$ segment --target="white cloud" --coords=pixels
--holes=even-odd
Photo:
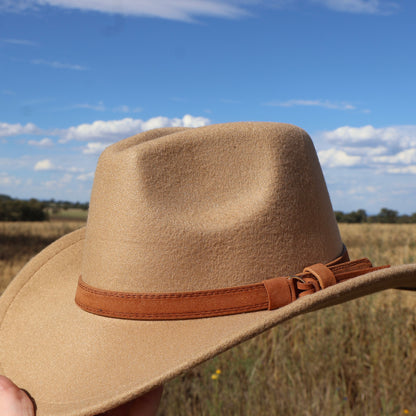
[[[85,123],[77,126],[73,126],[66,129],[56,129],[50,130],[42,129],[32,123],[27,123],[25,126],[19,123],[13,124],[0,122],[0,138],[23,135],[37,135],[46,134],[60,137],[59,143],[64,143],[70,140],[74,140],[100,142],[106,142],[110,143],[153,128],[172,127],[198,127],[210,124],[210,119],[199,116],[193,116],[188,114],[180,118],[170,118],[162,116],[154,117],[147,120],[128,118],[117,120],[107,120],[109,121],[98,120],[90,124]],[[52,144],[52,140],[47,137],[39,141],[31,140],[27,142],[31,145],[46,146]]]
[[[65,63],[58,61],[49,61],[42,59],[34,59],[30,61],[30,63],[36,65],[41,65],[46,66],[57,69],[66,69],[80,71],[84,71],[89,69],[83,65]]]
[[[224,18],[238,18],[251,15],[249,8],[254,6],[285,8],[295,4],[297,0],[281,0],[270,2],[263,0],[156,0],[149,1],[143,0],[126,0],[122,1],[106,0],[15,0],[3,0],[0,4],[0,10],[19,12],[28,9],[37,9],[43,6],[52,6],[61,8],[94,11],[111,14],[115,13],[130,16],[156,17],[160,18],[193,22],[197,16],[208,16]],[[398,9],[398,3],[390,0],[303,0],[307,2],[319,5],[338,12],[366,14],[388,14]]]
[[[144,131],[156,128],[169,127],[199,127],[204,126],[210,123],[209,119],[202,117],[195,117],[191,115],[187,114],[181,118],[169,118],[160,116],[152,118],[143,123],[143,131]]]
[[[340,146],[346,153],[355,156],[360,156],[364,157],[364,158],[369,156],[373,157],[382,155],[387,154],[389,150],[388,147],[381,145],[373,147],[369,146],[351,146],[347,145],[349,146]]]
[[[354,187],[347,190],[347,188],[344,192],[349,194],[350,195],[361,195],[368,196],[369,193],[374,193],[378,192],[378,188],[373,186],[366,186],[358,185]]]
[[[400,152],[396,154],[388,156],[383,156],[373,158],[376,162],[392,164],[402,164],[407,165],[412,164],[416,164],[416,149],[414,148],[410,148],[412,149],[407,149]]]
[[[385,170],[389,173],[394,174],[412,174],[416,175],[416,165],[410,165],[412,166],[400,167],[389,167]]]
[[[353,149],[356,151],[361,151],[362,153],[360,154],[364,155],[373,156],[378,156],[384,154],[388,152],[388,148],[386,146],[380,145],[382,146],[370,147],[361,147]]]
[[[312,0],[313,2],[318,3],[330,9],[335,11],[352,13],[363,14],[387,14],[392,12],[398,9],[398,5],[396,2],[379,0]]]
[[[118,2],[113,0],[36,0],[31,1],[21,0],[7,1],[2,6],[1,4],[0,9],[15,11],[19,11],[30,8],[35,8],[48,5],[68,9],[73,9],[95,11],[112,14],[116,13],[131,16],[157,17],[161,18],[186,21],[192,21],[197,16],[209,16],[227,18],[235,18],[249,14],[249,13],[234,0],[182,0],[178,1],[168,0],[154,0],[150,1],[142,0],[126,0]],[[242,1],[242,6],[246,5],[246,1]]]
[[[42,131],[36,125],[32,123],[27,123],[25,126],[19,123],[15,124],[11,124],[2,122],[0,122],[0,137],[5,137],[21,135],[26,134],[41,134]]]
[[[348,142],[352,142],[354,143],[367,140],[372,139],[377,135],[380,129],[375,129],[372,125],[369,125],[361,127],[355,128],[357,127],[343,126],[338,128],[332,131],[325,132],[324,137],[328,139],[343,143]]]
[[[411,125],[407,126],[392,126],[381,128],[376,128],[371,125],[359,127],[342,126],[332,131],[328,131],[323,133],[324,138],[341,145],[350,144],[362,145],[366,146],[374,144],[380,145],[381,144],[391,147],[408,148],[406,147],[416,146],[416,126]]]
[[[322,165],[333,168],[334,167],[349,167],[359,165],[361,161],[361,156],[354,156],[348,155],[345,151],[332,148],[333,149],[323,150],[318,152],[318,156]]]
[[[32,146],[43,147],[48,147],[53,146],[54,142],[49,138],[46,137],[38,141],[34,140],[30,140],[29,139],[28,144]]]
[[[322,165],[326,167],[355,167],[372,169],[377,174],[416,174],[416,126],[411,125],[403,126],[393,126],[378,128],[371,125],[357,127],[343,126],[331,131],[322,132],[320,137],[330,143],[330,149],[323,149],[318,152]]]
[[[55,167],[51,161],[49,160],[51,159],[46,159],[39,161],[35,164],[34,169],[36,171],[41,171],[54,170],[55,168]]]
[[[94,172],[90,172],[88,173],[82,174],[78,176],[77,177],[78,180],[83,181],[89,181],[93,179],[94,177]]]
[[[85,154],[99,154],[109,145],[108,143],[94,142],[89,142],[85,148],[81,151]]]
[[[286,107],[305,106],[327,108],[327,109],[348,110],[353,110],[357,108],[349,103],[341,102],[335,102],[328,100],[319,100],[321,99],[316,100],[300,99],[293,99],[285,101],[271,101],[264,104],[270,106]]]
[[[123,138],[129,136],[134,131],[138,132],[141,131],[142,120],[136,120],[129,118],[121,120],[104,121],[100,120],[96,121],[91,124],[83,124],[71,127],[61,133],[62,141],[77,140],[81,140],[85,141],[92,140],[96,140],[100,139],[104,141],[111,141]]]
[[[98,120],[90,124],[82,124],[78,126],[74,126],[59,132],[61,138],[61,142],[72,140],[88,141],[104,143],[113,142],[150,129],[165,127],[183,126],[184,127],[197,127],[209,124],[210,120],[203,117],[195,117],[189,114],[179,118],[169,118],[161,116],[152,118],[146,121],[140,119],[126,118],[119,120],[114,120],[106,121]]]
[[[69,166],[59,162],[53,162],[49,159],[44,159],[37,162],[34,166],[34,171],[47,171],[66,172],[69,176],[65,176],[68,178],[71,174],[76,174],[85,173],[85,167]],[[65,157],[65,160],[69,162],[68,157]],[[77,162],[74,159],[73,162]]]
[[[0,185],[5,186],[7,186],[20,185],[21,181],[21,180],[13,176],[12,176],[5,172],[1,172],[0,175]]]

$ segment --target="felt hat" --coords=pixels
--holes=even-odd
[[[85,416],[98,414],[128,401],[225,350],[290,318],[388,288],[416,288],[416,264],[374,269],[367,259],[349,261],[347,251],[342,242],[315,149],[306,131],[288,124],[244,122],[213,125],[193,129],[169,128],[147,131],[109,146],[100,157],[96,171],[86,226],[59,239],[33,258],[13,280],[0,299],[0,372],[30,393],[37,405],[38,416]]]

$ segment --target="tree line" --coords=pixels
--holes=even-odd
[[[9,195],[0,194],[0,221],[47,221],[50,217],[49,212],[55,213],[61,210],[66,210],[70,208],[75,208],[87,210],[88,208],[88,203],[86,203],[63,201],[48,200],[42,201],[32,198],[28,200],[24,200],[10,197]]]
[[[396,223],[400,224],[401,223],[416,223],[416,213],[409,215],[405,214],[403,215],[399,215],[398,211],[386,208],[382,208],[378,214],[374,215],[368,215],[365,210],[361,209],[347,213],[340,211],[335,211],[336,220],[340,223],[392,223],[392,224]]]

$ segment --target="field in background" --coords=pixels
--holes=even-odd
[[[0,222],[0,292],[1,294],[9,282],[30,258],[61,236],[85,225],[85,221],[72,221],[66,220],[64,221],[23,222]]]
[[[47,210],[49,217],[51,221],[86,221],[88,214],[88,210],[81,209],[77,208],[59,209],[53,209],[49,208]]]
[[[416,415],[416,293],[390,290],[296,318],[230,350],[168,383],[165,390],[159,415],[174,416],[181,415],[303,415],[307,416],[330,415]],[[340,229],[351,258],[368,257],[377,265],[416,263],[416,225],[374,224],[341,224]],[[35,254],[58,237],[84,225],[84,222],[66,220],[61,222],[25,223],[0,223],[0,294],[20,268]]]

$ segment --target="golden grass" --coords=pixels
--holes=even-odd
[[[61,209],[57,212],[55,214],[53,209],[48,209],[49,218],[53,221],[86,221],[88,214],[88,210],[85,210],[77,208],[69,208],[67,209]]]
[[[389,415],[416,414],[416,293],[390,290],[296,318],[232,349],[197,367],[167,384],[159,413],[164,416],[225,415],[302,415],[306,416],[331,415]],[[340,224],[340,230],[352,258],[369,257],[376,265],[416,262],[416,225],[364,224]],[[29,258],[59,236],[79,227],[85,223],[57,222],[53,223],[0,223],[0,292]]]
[[[74,221],[66,221],[64,222],[0,222],[0,294],[2,293],[10,281],[28,260],[52,242],[65,234],[83,226],[86,222]]]
[[[375,265],[388,264],[395,265],[407,263],[416,263],[416,224],[339,224],[340,230],[344,242],[348,248],[351,258],[366,257],[370,258]]]

